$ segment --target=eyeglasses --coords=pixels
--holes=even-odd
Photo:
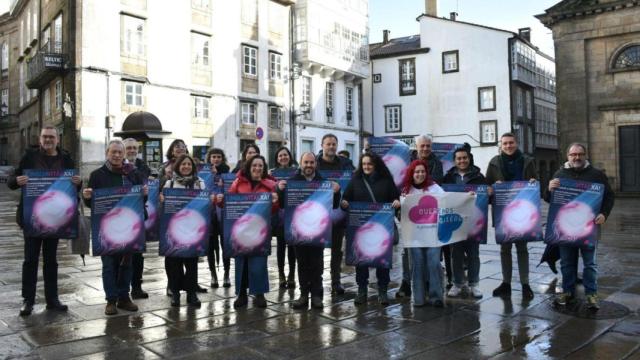
[[[187,147],[186,145],[182,144],[178,144],[174,146],[175,148],[182,149],[186,149]]]
[[[569,157],[584,157],[587,155],[584,153],[571,153],[567,155],[569,155]]]

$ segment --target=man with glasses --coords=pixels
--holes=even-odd
[[[599,308],[599,302],[597,294],[597,278],[596,247],[581,247],[570,245],[559,245],[561,263],[562,281],[563,292],[555,300],[555,304],[563,306],[574,299],[576,279],[577,279],[578,256],[581,252],[584,266],[583,277],[587,306],[596,312]],[[560,178],[564,178],[602,184],[606,188],[600,210],[593,222],[598,225],[604,224],[614,206],[614,196],[605,173],[593,167],[587,159],[586,146],[580,143],[573,143],[568,147],[567,156],[567,162],[554,175],[548,186],[548,191],[545,195],[545,200],[549,201],[552,192],[560,186]]]

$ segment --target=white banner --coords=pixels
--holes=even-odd
[[[406,196],[401,209],[401,239],[403,246],[408,248],[417,247],[439,247],[461,241],[466,240],[472,225],[473,214],[475,210],[475,196],[468,193],[445,193],[435,194],[426,193]]]

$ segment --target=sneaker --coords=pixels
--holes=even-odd
[[[477,285],[472,285],[474,286],[470,286],[469,289],[470,293],[473,298],[480,299],[484,296]]]
[[[573,295],[570,293],[561,293],[556,296],[553,303],[559,306],[565,306],[573,299]]]
[[[522,293],[523,299],[528,300],[532,300],[534,297],[534,293],[529,284],[523,284],[522,287]]]
[[[503,282],[500,286],[493,290],[493,296],[496,297],[510,297],[511,295],[511,285]]]
[[[248,304],[248,296],[245,294],[240,294],[236,299],[233,304],[234,309],[235,308],[239,308],[244,307]]]
[[[457,285],[453,285],[449,290],[447,294],[448,297],[452,297],[454,298],[460,296],[461,292],[462,292],[462,288],[458,287]]]
[[[117,302],[117,308],[123,309],[127,311],[135,312],[138,311],[138,306],[134,303],[133,303],[131,299],[127,297],[128,298],[119,299]]]
[[[20,316],[30,316],[33,311],[34,302],[33,301],[25,300],[24,301],[19,313]]]
[[[368,294],[367,293],[367,287],[365,286],[360,286],[358,289],[358,293],[354,299],[354,303],[357,305],[365,304],[367,301]]]
[[[118,313],[116,305],[116,302],[115,302],[112,301],[108,302],[105,308],[105,315],[115,315]]]
[[[586,295],[586,300],[588,309],[595,311],[600,310],[599,299],[597,295],[597,294]]]
[[[293,309],[299,310],[303,309],[307,309],[309,305],[309,298],[308,294],[301,294],[299,298],[293,301],[292,304]]]
[[[144,291],[140,288],[134,288],[133,290],[132,288],[131,295],[132,299],[145,299],[149,298],[149,297],[148,293]]]
[[[396,298],[406,298],[411,297],[411,286],[409,282],[403,281],[402,281],[401,285],[397,293],[396,294]]]
[[[311,304],[312,308],[317,309],[322,309],[324,305],[321,297],[316,296],[311,298]]]
[[[56,311],[65,312],[68,310],[68,306],[63,304],[58,300],[60,299],[56,299],[49,302],[47,302],[46,309],[48,310],[52,310]]]
[[[267,302],[263,294],[259,294],[254,296],[254,306],[258,307],[259,308],[266,308],[267,306]]]

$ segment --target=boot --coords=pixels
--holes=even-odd
[[[267,302],[263,294],[256,294],[254,298],[254,306],[258,307],[259,308],[266,308],[267,306]]]
[[[378,292],[378,300],[379,304],[384,305],[389,305],[389,301],[387,293],[387,287],[379,287]]]
[[[368,294],[368,290],[367,286],[359,286],[357,295],[354,299],[354,303],[357,305],[365,304],[367,301]]]
[[[231,286],[229,277],[229,273],[226,269],[224,272],[223,279],[223,287],[225,288],[229,288]]]
[[[125,297],[127,298],[122,298],[118,300],[116,304],[117,308],[123,309],[127,311],[135,312],[138,311],[138,306],[134,303],[132,301],[129,297]]]
[[[180,293],[178,292],[174,292],[176,293],[172,293],[171,298],[171,306],[174,307],[179,307],[180,305]]]
[[[56,311],[65,312],[68,310],[68,306],[61,303],[59,299],[55,299],[50,301],[47,301],[46,309],[48,310],[52,310]]]
[[[211,272],[211,287],[213,288],[217,288],[219,287],[217,275],[217,272],[214,268]]]
[[[302,293],[301,293],[300,297],[292,302],[292,308],[298,310],[303,309],[307,309],[309,304],[309,294],[305,292],[304,292]]]
[[[287,281],[284,272],[280,272],[279,275],[279,286],[282,290],[283,289],[287,288]]]
[[[234,308],[238,308],[245,307],[248,303],[248,297],[246,291],[242,291],[238,296],[236,300],[234,301],[233,306]]]
[[[147,299],[149,296],[147,292],[143,291],[141,287],[134,287],[136,288],[132,288],[131,295],[132,298],[135,299]]]
[[[187,293],[187,303],[189,306],[200,307],[201,305],[201,303],[197,296],[196,292],[192,291],[191,291]]]

